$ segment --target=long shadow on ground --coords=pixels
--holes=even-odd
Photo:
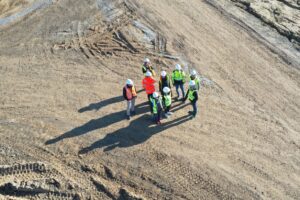
[[[116,103],[118,103],[124,101],[124,97],[122,96],[116,96],[118,97],[113,97],[109,99],[104,100],[97,103],[93,103],[89,105],[79,109],[78,112],[81,113],[88,111],[96,110],[97,111],[103,107]],[[137,93],[140,93],[145,90],[138,90]]]
[[[119,122],[125,119],[125,112],[124,110],[122,111],[116,112],[102,117],[97,119],[91,120],[85,124],[81,126],[75,128],[53,139],[46,141],[45,145],[48,145],[56,143],[60,141],[68,138],[77,137],[81,135],[83,135],[94,130],[103,128]],[[135,109],[138,114],[142,114],[148,111],[149,110],[147,101],[136,106],[136,109]]]
[[[84,148],[79,151],[79,154],[85,154],[95,149],[104,147],[104,151],[108,151],[112,150],[117,147],[124,148],[140,144],[144,142],[154,135],[172,127],[176,126],[185,122],[191,119],[191,116],[189,115],[184,116],[162,124],[157,126],[155,125],[149,120],[150,116],[148,115],[144,115],[132,121],[129,126],[108,134],[102,139],[94,143],[88,147]]]

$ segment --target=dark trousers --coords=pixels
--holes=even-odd
[[[165,113],[168,113],[170,110],[171,106],[166,106],[165,109]]]
[[[176,92],[178,97],[180,96],[179,93],[179,87],[181,89],[182,93],[182,98],[186,97],[185,96],[184,85],[183,83],[175,83]]]
[[[195,101],[196,102],[191,102],[193,109],[193,115],[196,116],[197,112],[197,102]]]
[[[154,121],[155,123],[160,122],[161,118],[161,112],[163,111],[159,110],[158,110],[156,114],[154,114]]]

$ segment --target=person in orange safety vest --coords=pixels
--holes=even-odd
[[[137,96],[137,93],[135,88],[134,85],[133,81],[130,79],[129,78],[126,82],[126,84],[123,89],[123,96],[127,101],[127,108],[126,115],[128,120],[130,120],[131,115],[134,115],[135,113],[135,100]]]

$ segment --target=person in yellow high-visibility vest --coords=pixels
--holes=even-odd
[[[156,74],[155,71],[151,63],[149,58],[145,58],[144,61],[144,62],[142,66],[142,71],[144,75],[145,76],[146,76],[146,72],[148,71],[152,73],[152,77],[153,75],[155,78]]]
[[[195,81],[191,80],[189,83],[189,88],[186,95],[183,100],[184,103],[188,98],[191,103],[193,108],[193,111],[189,111],[189,115],[190,114],[194,117],[196,117],[197,113],[197,108],[198,94]]]
[[[165,87],[163,88],[163,92],[162,99],[165,113],[165,117],[169,118],[168,117],[173,113],[171,112],[170,111],[172,103],[171,89],[169,87]]]
[[[176,89],[177,97],[178,101],[180,99],[179,88],[181,89],[182,94],[182,98],[184,98],[185,94],[184,88],[184,84],[186,80],[186,76],[184,71],[182,70],[181,65],[177,64],[176,63],[175,69],[172,73],[172,82]]]
[[[154,117],[153,119],[156,124],[160,125],[161,123],[161,115],[163,108],[162,101],[161,97],[160,97],[158,92],[154,92],[150,99],[150,103],[151,101]]]
[[[200,88],[200,83],[201,85],[200,81],[201,83],[199,76],[198,78],[197,71],[195,70],[193,70],[190,75],[190,80],[191,80],[195,81],[196,87],[199,92]]]

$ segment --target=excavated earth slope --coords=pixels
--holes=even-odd
[[[0,27],[0,199],[300,199],[300,176],[300,73],[298,68],[288,62],[290,58],[272,45],[268,45],[254,30],[244,26],[225,12],[208,1],[156,0],[59,0],[49,2],[23,17]],[[151,124],[146,95],[141,89],[141,63],[146,56],[151,59],[158,73],[163,69],[171,72],[175,63],[181,63],[186,71],[196,69],[203,79],[199,97],[199,114],[194,120],[188,116],[191,105],[175,102],[172,109],[174,113],[170,119],[163,119],[161,127]],[[124,83],[129,76],[135,81],[138,92],[136,115],[128,122],[124,115],[125,103],[121,95]]]

